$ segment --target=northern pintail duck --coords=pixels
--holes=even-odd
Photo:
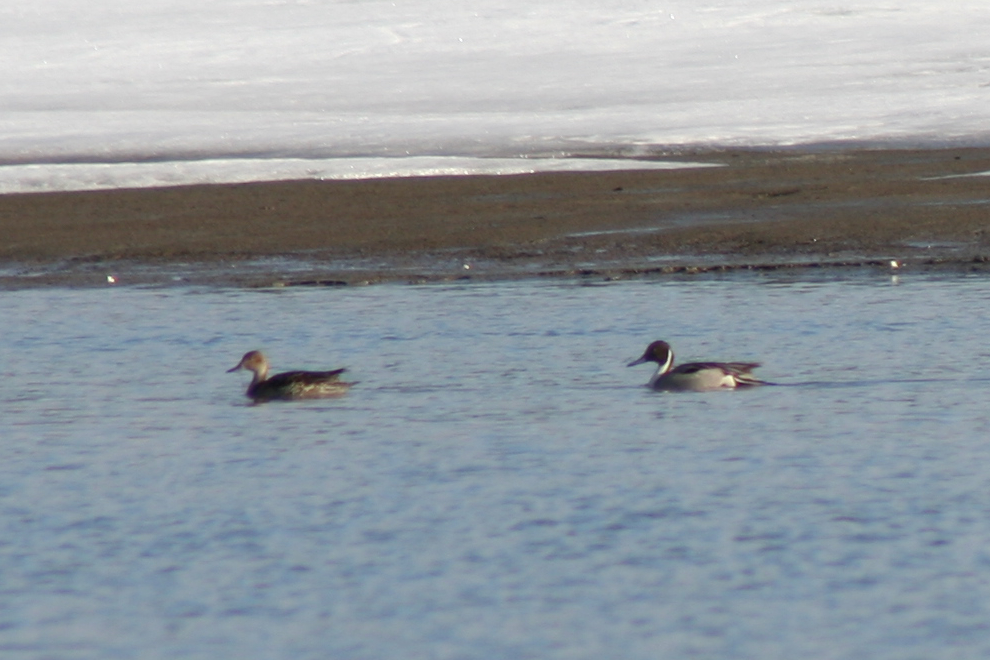
[[[352,384],[341,381],[340,376],[347,370],[342,368],[330,371],[293,371],[277,374],[268,378],[269,363],[261,351],[250,351],[244,355],[239,363],[227,373],[243,369],[253,371],[253,378],[245,394],[256,401],[330,398],[344,395]]]
[[[674,355],[669,343],[663,341],[655,341],[648,346],[642,357],[628,364],[629,367],[648,362],[655,362],[659,366],[647,385],[658,390],[703,391],[769,384],[752,376],[750,372],[761,365],[758,363],[722,362],[704,362],[686,363],[673,367]]]

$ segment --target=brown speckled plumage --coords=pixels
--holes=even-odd
[[[245,395],[257,401],[332,398],[344,395],[353,383],[344,382],[339,379],[346,369],[339,369],[328,371],[293,371],[277,374],[268,379],[267,375],[269,367],[266,357],[259,351],[250,351],[244,355],[239,363],[227,372],[243,369],[252,371],[254,375]]]

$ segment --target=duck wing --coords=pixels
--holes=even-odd
[[[696,362],[682,364],[673,369],[669,374],[688,375],[706,371],[716,371],[728,376],[732,376],[735,380],[736,384],[740,386],[770,384],[757,378],[750,373],[762,364],[756,363],[732,362],[728,363],[714,362]]]
[[[345,383],[340,380],[340,376],[347,370],[342,368],[330,371],[294,371],[281,373],[248,387],[247,395],[256,400],[322,398],[342,395],[352,383]]]
[[[281,373],[273,376],[264,381],[266,385],[276,388],[289,386],[293,384],[308,385],[322,383],[339,381],[342,374],[347,371],[345,367],[340,369],[325,371],[293,371]]]
[[[734,362],[730,363],[712,362],[694,362],[692,363],[687,363],[676,366],[670,373],[685,374],[691,374],[703,371],[712,370],[717,370],[729,375],[744,375],[749,373],[754,369],[760,366],[760,363],[748,363]]]
[[[724,370],[735,375],[746,375],[751,373],[755,369],[761,366],[761,363],[729,362],[731,363],[720,363]]]

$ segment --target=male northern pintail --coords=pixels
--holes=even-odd
[[[753,377],[750,372],[761,365],[758,363],[722,362],[699,362],[682,364],[674,368],[674,354],[669,344],[664,341],[655,341],[648,346],[642,357],[628,364],[629,367],[648,362],[658,363],[658,368],[647,384],[657,390],[704,391],[737,387],[770,384]]]
[[[291,371],[267,377],[269,366],[267,359],[260,351],[250,351],[244,355],[238,364],[227,373],[243,369],[252,371],[254,375],[245,395],[256,401],[330,398],[344,395],[352,384],[341,381],[340,376],[347,370],[342,368],[330,371]]]

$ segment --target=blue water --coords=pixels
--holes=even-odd
[[[985,276],[907,273],[898,278],[865,269],[823,273],[744,274],[595,284],[571,281],[255,291],[175,288],[47,289],[0,292],[0,651],[4,658],[588,658],[970,658],[990,655],[990,283]],[[782,386],[732,392],[656,394],[643,387],[650,368],[623,366],[658,337],[670,341],[680,359],[762,360],[760,375]],[[225,373],[246,350],[264,348],[277,369],[349,367],[358,384],[344,400],[249,405],[245,375]]]

